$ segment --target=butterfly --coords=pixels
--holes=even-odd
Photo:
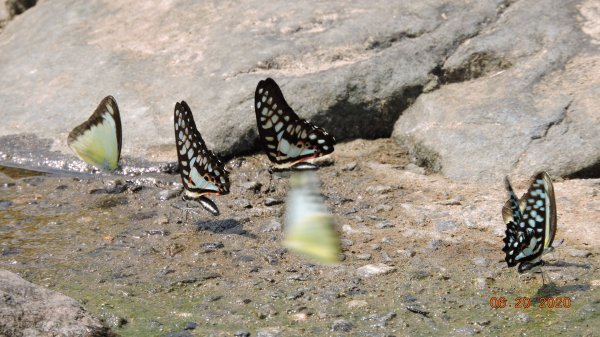
[[[191,110],[185,101],[176,103],[174,111],[174,126],[177,154],[184,191],[183,200],[196,200],[206,209],[214,215],[218,215],[219,211],[216,205],[209,199],[204,196],[208,194],[224,195],[229,193],[230,184],[227,171],[222,163],[212,151],[208,150],[205,143],[196,127]]]
[[[284,238],[284,246],[289,249],[305,255],[317,261],[330,264],[339,262],[341,247],[339,236],[335,229],[334,219],[325,206],[323,198],[320,193],[319,188],[320,183],[314,172],[292,172],[290,179],[291,188],[288,193],[286,207]]]
[[[118,167],[120,156],[122,141],[122,131],[119,110],[115,100],[112,96],[108,96],[103,99],[89,119],[80,125],[74,128],[70,133],[67,140],[69,147],[83,160],[87,163],[101,169],[113,171]]]
[[[300,118],[287,103],[279,87],[273,79],[259,80],[255,93],[255,110],[260,141],[270,161],[276,164],[288,164],[277,168],[281,169],[290,168],[297,170],[314,170],[318,166],[304,161],[334,152],[335,138],[323,129],[315,126],[310,122]]]
[[[522,273],[533,268],[545,264],[541,259],[543,252],[551,250],[557,228],[557,218],[554,192],[551,177],[545,172],[540,172],[535,175],[527,192],[519,200],[511,187],[509,180],[505,177],[505,182],[509,197],[502,210],[503,219],[507,227],[503,250],[506,254],[505,260],[510,268],[518,264],[518,272]]]

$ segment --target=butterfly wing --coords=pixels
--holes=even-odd
[[[286,102],[279,87],[273,79],[269,78],[258,82],[255,94],[255,110],[260,140],[265,151],[271,161],[278,164],[293,163],[331,153],[334,151],[335,139],[324,130],[299,117]]]
[[[502,248],[506,255],[505,259],[509,267],[511,267],[517,264],[516,258],[517,256],[525,245],[525,235],[526,233],[519,229],[519,224],[521,223],[522,215],[519,205],[519,201],[507,177],[505,179],[505,186],[509,195],[509,197],[502,209],[502,213],[503,219],[507,227],[505,233],[506,235],[504,239],[505,246]]]
[[[67,140],[70,147],[79,157],[87,163],[101,169],[110,170],[115,170],[118,166],[122,144],[121,123],[119,111],[116,101],[112,96],[108,96],[103,99],[89,119],[80,125],[74,128],[70,133]]]
[[[556,206],[553,186],[551,178],[547,172],[540,172],[535,175],[533,184],[528,192],[531,196],[533,193],[538,200],[542,200],[543,206],[538,210],[544,213],[545,233],[544,248],[546,249],[552,246],[555,236],[557,228],[557,223]]]
[[[556,231],[556,211],[553,188],[549,175],[545,171],[536,174],[527,192],[518,201],[507,179],[507,189],[509,193],[509,200],[503,208],[503,217],[507,224],[505,243],[503,250],[506,254],[506,260],[509,267],[519,263],[527,262],[531,266],[536,266],[544,250],[552,245]],[[520,265],[519,271],[525,270]],[[509,215],[508,207],[511,211]]]
[[[294,172],[290,178],[291,187],[287,199],[286,208],[284,246],[289,249],[305,255],[319,262],[326,263],[339,263],[340,245],[340,240],[336,231],[333,218],[324,205],[324,201],[319,191],[319,180],[313,172],[306,172],[298,173]]]
[[[198,198],[203,195],[208,194],[214,194],[221,195],[229,193],[230,182],[228,176],[228,171],[224,169],[224,164],[220,161],[212,151],[208,150],[195,124],[191,110],[185,101],[176,103],[174,113],[174,126],[177,152],[182,180],[187,196],[193,198]]]

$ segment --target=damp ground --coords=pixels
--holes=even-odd
[[[600,196],[600,179],[554,181],[559,220],[556,241],[562,244],[553,252],[544,256],[543,274],[518,274],[515,268],[507,268],[502,250],[504,229],[500,210],[506,197],[502,182],[453,182],[409,163],[408,155],[390,140],[358,141],[341,144],[318,172],[327,205],[335,216],[342,241],[343,261],[335,266],[320,265],[281,247],[287,177],[270,175],[265,155],[235,158],[227,163],[232,184],[230,195],[212,198],[222,211],[216,218],[201,208],[185,211],[178,194],[179,176],[163,173],[134,176],[97,176],[42,175],[22,170],[0,170],[0,267],[17,273],[27,280],[71,296],[122,336],[287,336],[311,335],[318,336],[545,335],[594,336],[600,331]],[[530,177],[511,177],[519,196],[526,190]]]

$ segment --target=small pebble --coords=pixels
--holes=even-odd
[[[355,244],[354,243],[352,240],[344,238],[340,239],[342,247],[349,247]]]
[[[245,190],[252,191],[255,193],[259,193],[262,186],[262,184],[256,181],[249,181],[247,182],[241,184],[241,185]]]
[[[181,191],[182,190],[163,190],[158,193],[158,198],[160,201],[164,201],[169,200],[176,197]]]
[[[487,267],[488,264],[486,259],[483,257],[476,257],[472,259],[473,263],[477,266],[483,267]]]
[[[250,337],[250,332],[242,330],[238,330],[232,335],[235,337]]]
[[[184,330],[194,330],[198,325],[197,323],[193,322],[187,322],[185,327]]]
[[[6,210],[14,204],[10,201],[4,200],[2,201],[0,201],[0,210]]]
[[[436,224],[436,230],[442,232],[453,230],[459,227],[459,224],[455,222],[450,220],[445,220],[447,221],[443,221]]]
[[[395,271],[397,269],[394,267],[388,266],[382,263],[378,263],[380,264],[372,264],[366,265],[357,269],[357,275],[360,277],[364,277],[364,278],[381,275],[384,275]]]
[[[277,232],[281,231],[282,227],[282,224],[278,221],[272,217],[266,225],[263,226],[262,232]]]
[[[207,302],[214,302],[220,300],[222,297],[222,295],[210,295],[205,298],[206,303]]]
[[[476,328],[472,326],[465,326],[463,327],[462,327],[454,329],[454,335],[463,336],[473,336],[479,333],[480,332],[479,329]]]
[[[417,166],[417,165],[413,163],[408,163],[404,168],[404,170],[408,171],[413,173],[422,175],[425,174],[425,170],[423,167]]]
[[[366,188],[366,191],[374,195],[384,194],[389,192],[393,190],[394,189],[390,186],[386,185],[373,185],[375,186],[370,186]]]
[[[390,313],[380,316],[376,314],[371,315],[361,318],[364,320],[373,321],[378,322],[377,326],[381,328],[384,328],[387,324],[390,321],[396,317],[398,315],[394,312],[390,312]]]
[[[247,331],[241,330],[234,332],[234,337],[250,337],[251,335],[251,333]]]
[[[356,254],[354,257],[358,260],[370,260],[372,255],[368,253],[364,253],[362,254]]]
[[[356,169],[358,165],[359,164],[355,161],[352,162],[347,164],[342,167],[342,170],[345,171],[352,171]]]
[[[393,239],[389,237],[383,237],[381,240],[382,243],[387,244],[391,244],[393,243]]]
[[[452,198],[441,202],[440,203],[440,204],[445,205],[461,205],[462,201],[465,198],[461,196],[456,196]]]
[[[156,320],[151,320],[149,326],[150,324],[150,328],[154,330],[160,329],[163,325],[162,323]]]
[[[294,300],[299,298],[303,296],[304,294],[304,292],[300,290],[296,291],[295,291],[287,295],[286,299],[290,300]]]
[[[381,255],[384,262],[388,262],[388,263],[393,261],[391,257],[386,253],[388,252],[381,252]]]
[[[375,207],[375,212],[390,211],[394,208],[393,207],[389,205],[384,204],[380,204]]]
[[[442,246],[442,240],[438,239],[434,239],[430,241],[429,241],[427,246],[428,246],[429,249],[436,250]]]
[[[583,258],[588,257],[592,255],[591,252],[584,250],[574,249],[570,249],[569,251],[569,255],[572,257],[579,257]]]
[[[527,314],[523,312],[522,312],[515,315],[515,319],[523,323],[527,323],[531,321],[531,317]]]
[[[266,328],[262,329],[257,332],[257,337],[277,337],[281,336],[281,329],[276,327],[269,327],[271,328]]]
[[[283,200],[281,199],[269,197],[267,197],[264,201],[264,205],[267,206],[271,206],[281,204],[283,203]]]
[[[484,320],[482,321],[477,321],[473,323],[476,325],[483,326],[487,326],[491,324],[491,321],[489,320]]]
[[[239,199],[238,203],[239,207],[243,208],[244,209],[249,209],[253,207],[249,200],[245,199]]]
[[[201,252],[201,253],[205,253],[212,252],[219,249],[224,248],[224,244],[221,242],[206,242],[208,243],[204,243],[200,246]]]
[[[155,224],[160,225],[164,225],[169,223],[170,221],[170,219],[165,215],[161,215],[155,220]]]
[[[176,270],[166,267],[162,267],[156,274],[156,276],[159,277],[167,275],[175,272]]]
[[[363,300],[352,300],[347,304],[349,308],[364,308],[368,307],[368,305],[367,301]]]
[[[349,332],[353,329],[353,325],[350,321],[342,319],[341,319],[334,321],[331,330],[337,332]]]
[[[106,313],[102,313],[99,315],[109,327],[114,328],[120,328],[128,323],[127,319],[113,314],[112,313],[104,312]]]
[[[148,236],[166,236],[170,235],[170,232],[168,230],[160,229],[151,229],[145,231]]]
[[[384,221],[376,224],[376,227],[380,229],[391,228],[395,227],[396,226],[392,223],[388,221]]]
[[[356,232],[350,225],[346,224],[342,226],[342,231],[349,234]]]
[[[399,255],[403,256],[408,257],[414,257],[416,254],[417,253],[413,250],[399,249],[396,251]]]

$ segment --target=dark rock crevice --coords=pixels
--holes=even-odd
[[[37,1],[38,0],[10,0],[6,2],[6,4],[7,8],[12,17],[21,14],[30,8],[36,5]]]
[[[365,43],[365,51],[377,50],[381,50],[386,49],[391,47],[395,44],[405,39],[413,39],[418,38],[426,34],[431,33],[431,31],[420,31],[416,32],[401,31],[399,32],[395,32],[391,34],[385,36],[375,37],[370,37]],[[437,25],[432,31],[434,31],[441,25]]]
[[[6,8],[0,8],[0,31],[11,20],[16,16],[21,14],[30,8],[36,5],[37,0],[8,0],[3,2],[0,2],[0,6],[4,6]]]
[[[432,72],[432,74],[437,76],[440,84],[448,84],[469,81],[492,73],[497,72],[510,68],[513,63],[508,60],[492,53],[484,52],[478,52],[470,55],[470,57],[462,64],[459,67],[451,69],[444,69],[438,65]]]
[[[400,90],[395,92],[384,99],[375,99],[368,102],[361,102],[355,103],[350,101],[351,93],[340,99],[326,111],[317,115],[313,119],[315,124],[324,126],[328,130],[335,136],[337,141],[348,140],[359,138],[371,139],[384,138],[389,138],[393,130],[394,124],[404,110],[408,108],[423,92],[423,85],[406,86]],[[343,131],[337,125],[353,125],[356,127],[349,129],[346,127]],[[355,119],[350,121],[347,119]]]
[[[438,78],[439,85],[463,82],[478,78],[488,74],[510,68],[513,65],[511,61],[493,53],[485,52],[478,52],[474,53],[462,64],[458,67],[450,69],[443,68],[446,61],[455,53],[457,49],[467,41],[477,36],[487,28],[499,21],[510,6],[517,2],[513,0],[507,0],[498,6],[496,15],[493,19],[487,18],[480,23],[479,29],[471,34],[460,36],[446,51],[443,60],[435,67],[429,73]]]
[[[600,178],[600,158],[597,158],[596,162],[593,164],[589,166],[579,170],[575,172],[565,176],[564,178],[569,179],[596,179]]]

